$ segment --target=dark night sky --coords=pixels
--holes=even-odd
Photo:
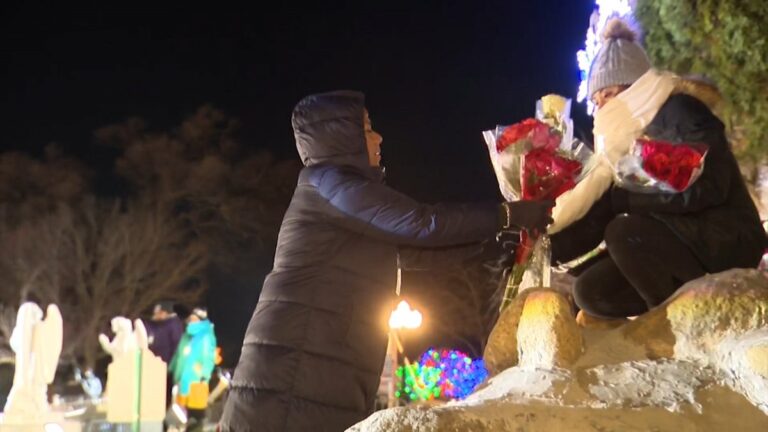
[[[424,200],[466,200],[499,198],[480,132],[499,123],[509,123],[533,114],[535,99],[551,91],[574,97],[578,81],[575,53],[582,45],[593,0],[487,1],[443,1],[421,0],[406,2],[369,2],[316,2],[322,6],[289,2],[270,13],[253,6],[246,9],[221,5],[162,7],[119,6],[76,7],[68,3],[53,9],[32,5],[4,6],[0,26],[1,74],[5,89],[0,106],[3,132],[0,149],[23,149],[36,153],[46,144],[56,140],[68,152],[85,158],[104,173],[112,167],[106,150],[91,146],[91,133],[95,128],[133,116],[142,116],[155,128],[169,128],[207,102],[242,120],[244,141],[252,147],[266,147],[285,157],[295,157],[289,118],[292,106],[305,94],[341,88],[364,90],[375,127],[384,135],[384,158],[390,185]]]
[[[383,149],[389,184],[423,201],[500,199],[480,131],[533,116],[535,99],[551,91],[575,98],[578,81],[575,53],[582,46],[594,0],[485,1],[413,0],[406,2],[347,2],[287,2],[268,13],[251,2],[247,9],[208,2],[203,6],[137,6],[131,3],[100,2],[97,7],[77,7],[66,1],[55,9],[39,7],[28,1],[16,6],[0,5],[0,79],[4,88],[0,104],[0,150],[23,150],[37,154],[50,142],[58,142],[67,153],[83,158],[103,176],[111,172],[113,151],[92,145],[92,130],[133,116],[143,117],[154,130],[171,128],[207,102],[242,120],[245,144],[269,149],[286,158],[296,158],[289,117],[294,104],[305,94],[342,88],[364,90],[374,126],[384,135]],[[268,270],[269,262],[253,263],[253,276],[212,282],[218,289],[208,301],[222,341],[231,351],[224,356],[229,361],[236,359],[242,336],[258,294],[258,279]],[[581,106],[576,107],[577,126],[589,131]],[[109,178],[97,182],[109,192]],[[227,297],[240,299],[233,304]]]

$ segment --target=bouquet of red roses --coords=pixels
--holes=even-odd
[[[628,154],[619,159],[614,169],[616,177],[616,182],[620,187],[636,192],[657,193],[661,192],[676,193],[682,192],[695,182],[702,172],[708,148],[702,144],[673,143],[664,141],[644,139],[638,139],[633,144]]]
[[[494,130],[483,132],[502,194],[508,201],[554,199],[574,186],[582,170],[582,162],[587,155],[582,145],[573,150],[569,109],[569,100],[553,95],[542,98],[538,105],[537,118],[530,118],[509,126],[499,126]],[[520,232],[520,242],[516,250],[515,261],[501,305],[502,310],[518,294],[526,271],[532,270],[530,285],[549,285],[549,240],[544,233],[522,231]],[[551,109],[553,105],[560,108]]]

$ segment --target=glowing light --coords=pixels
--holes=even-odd
[[[587,82],[591,63],[601,46],[601,35],[608,19],[616,16],[624,18],[628,17],[632,12],[630,4],[630,0],[596,0],[596,7],[591,16],[585,42],[585,48],[578,51],[576,56],[581,79],[577,95],[577,101],[587,101],[587,110],[590,115],[594,112],[594,106],[587,96]]]
[[[391,314],[389,320],[389,327],[393,329],[405,328],[412,329],[420,327],[422,322],[422,314],[416,310],[412,310],[409,304],[404,300],[402,300]]]
[[[398,384],[399,388],[395,395],[406,397],[410,400],[429,400],[438,399],[447,400],[462,399],[469,395],[488,375],[482,359],[472,359],[462,352],[454,350],[429,348],[422,356],[418,364],[412,364],[398,368],[397,377],[404,377],[403,381]]]
[[[44,425],[44,431],[47,432],[64,432],[64,430],[62,426],[58,424],[54,423],[48,423]]]

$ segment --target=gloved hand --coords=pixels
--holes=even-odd
[[[477,250],[462,261],[462,265],[466,266],[470,266],[479,264],[487,268],[502,269],[507,267],[511,267],[514,262],[514,256],[515,250],[520,241],[520,235],[519,231],[502,231],[495,236],[487,239],[477,245]]]
[[[505,230],[500,232],[495,236],[495,241],[498,246],[501,250],[510,254],[514,254],[517,247],[520,243],[520,231]]]
[[[533,231],[545,232],[547,226],[553,222],[551,215],[551,209],[555,206],[555,201],[551,200],[528,201],[522,200],[523,201],[505,202],[500,205],[500,212],[501,226],[502,230],[519,229],[527,229]]]
[[[515,250],[520,241],[520,233],[516,231],[504,231],[491,238],[487,239],[478,245],[478,250],[461,263],[465,266],[481,265],[486,268],[496,271],[500,271],[506,268],[511,268],[514,263]]]

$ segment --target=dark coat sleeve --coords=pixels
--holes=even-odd
[[[393,244],[420,247],[436,247],[467,244],[480,241],[495,234],[498,226],[498,205],[494,203],[478,204],[433,205],[420,203],[405,195],[381,183],[373,181],[351,170],[341,167],[331,166],[322,170],[313,182],[319,193],[327,204],[325,211],[332,222],[347,229]]]
[[[630,192],[620,188],[613,188],[612,199],[617,210],[641,214],[654,212],[661,213],[682,213],[695,212],[711,207],[723,204],[726,200],[731,186],[732,170],[737,169],[724,132],[724,126],[702,102],[690,96],[680,94],[671,96],[662,107],[646,130],[647,135],[654,139],[676,142],[705,144],[709,148],[701,175],[689,188],[680,193],[640,193]]]

